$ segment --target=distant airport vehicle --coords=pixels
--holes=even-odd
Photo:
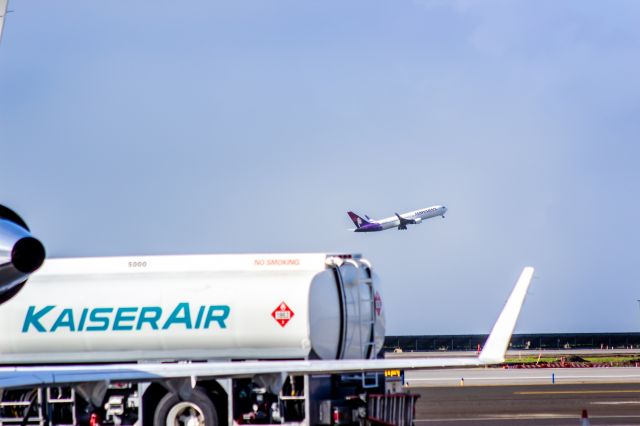
[[[350,395],[380,394],[377,371],[388,370],[482,365],[502,362],[534,270],[525,267],[479,356],[466,358],[376,359],[385,336],[385,317],[379,279],[368,261],[356,254],[261,254],[45,259],[44,248],[17,214],[3,206],[0,212],[0,423],[5,424],[60,424],[210,425],[252,423],[300,425],[343,424],[352,413],[354,400],[345,398]]]
[[[439,216],[444,216],[448,209],[444,206],[437,205],[401,214],[395,213],[394,216],[378,220],[369,218],[370,217],[364,214],[364,218],[351,211],[347,213],[356,226],[353,232],[375,232],[393,228],[400,230],[406,230],[408,224],[420,224],[423,220]]]

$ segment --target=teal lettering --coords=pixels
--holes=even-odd
[[[150,325],[153,330],[158,330],[157,322],[162,315],[162,309],[159,307],[142,307],[140,311],[140,315],[137,323],[136,330],[142,330],[142,324],[147,323]],[[153,314],[149,315],[146,314]]]
[[[79,323],[78,330],[79,331],[83,331],[87,316],[88,312],[88,310],[87,308],[83,308]]]
[[[163,331],[175,324],[184,324],[186,329],[191,329],[192,327],[189,304],[187,303],[179,303],[168,318],[163,326]]]
[[[35,311],[36,307],[34,306],[29,306],[22,328],[22,332],[25,333],[29,331],[30,326],[32,326],[39,332],[46,332],[45,328],[39,322],[42,317],[54,309],[55,305],[48,305],[37,312]]]
[[[200,306],[199,310],[198,311],[195,327],[193,328],[198,329],[201,327],[205,306]]]
[[[120,331],[133,330],[133,325],[125,325],[121,323],[130,321],[132,322],[135,321],[136,317],[131,315],[125,315],[128,313],[133,313],[137,312],[138,308],[136,307],[120,307],[117,311],[114,321],[113,328],[114,331]]]
[[[54,324],[51,328],[50,332],[54,332],[61,327],[65,327],[69,329],[69,331],[75,331],[75,326],[74,322],[72,309],[68,308],[64,308],[60,314]]]
[[[218,326],[222,329],[226,328],[225,320],[229,317],[230,309],[228,305],[213,305],[209,307],[207,315],[205,322],[204,328],[209,328],[211,322],[214,321],[218,323]]]
[[[159,306],[146,306],[83,308],[60,308],[59,313],[50,313],[58,306],[48,305],[40,308],[36,306],[29,306],[25,316],[22,328],[22,333],[34,331],[41,333],[48,332],[53,333],[59,331],[79,332],[86,331],[98,331],[167,330],[175,326],[182,326],[185,330],[200,329],[210,329],[216,325],[221,329],[226,329],[231,307],[227,305],[196,305],[197,312],[191,312],[192,306],[188,303],[182,302],[177,304],[168,316],[163,316],[163,308]],[[47,315],[52,317],[45,321]]]
[[[92,325],[87,327],[86,331],[106,331],[109,327],[109,318],[99,315],[102,314],[108,314],[113,312],[113,308],[94,308],[90,314],[90,321],[95,324],[96,323],[100,323],[103,325]]]

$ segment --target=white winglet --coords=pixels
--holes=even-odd
[[[525,267],[522,272],[498,319],[495,324],[489,336],[479,357],[480,361],[488,363],[500,363],[504,361],[507,349],[529,286],[534,272],[534,267]]]
[[[0,41],[2,40],[2,36],[4,23],[6,16],[8,12],[8,0],[0,0]]]

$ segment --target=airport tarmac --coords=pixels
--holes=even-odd
[[[557,357],[577,355],[583,357],[591,357],[626,356],[640,356],[640,349],[634,349],[563,349],[541,350],[510,350],[506,353],[507,358],[530,357],[536,357],[540,355],[543,357]],[[473,357],[478,355],[475,351],[416,351],[412,352],[385,352],[384,358],[395,358],[450,357]]]
[[[640,425],[640,384],[623,384],[598,384],[515,386],[479,386],[411,388],[411,392],[420,395],[416,407],[415,426],[440,424],[450,426],[491,425],[540,426],[544,425],[565,426],[579,426],[583,408],[587,410],[591,425]]]
[[[435,369],[431,370],[406,370],[404,373],[405,387],[445,387],[460,386],[464,380],[464,386],[493,386],[516,385],[528,385],[598,383],[640,383],[640,367],[601,367],[597,368],[513,368],[506,369],[500,368]]]

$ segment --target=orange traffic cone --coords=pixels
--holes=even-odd
[[[582,412],[580,426],[590,426],[590,422],[588,417],[588,413],[586,409],[583,409]]]

